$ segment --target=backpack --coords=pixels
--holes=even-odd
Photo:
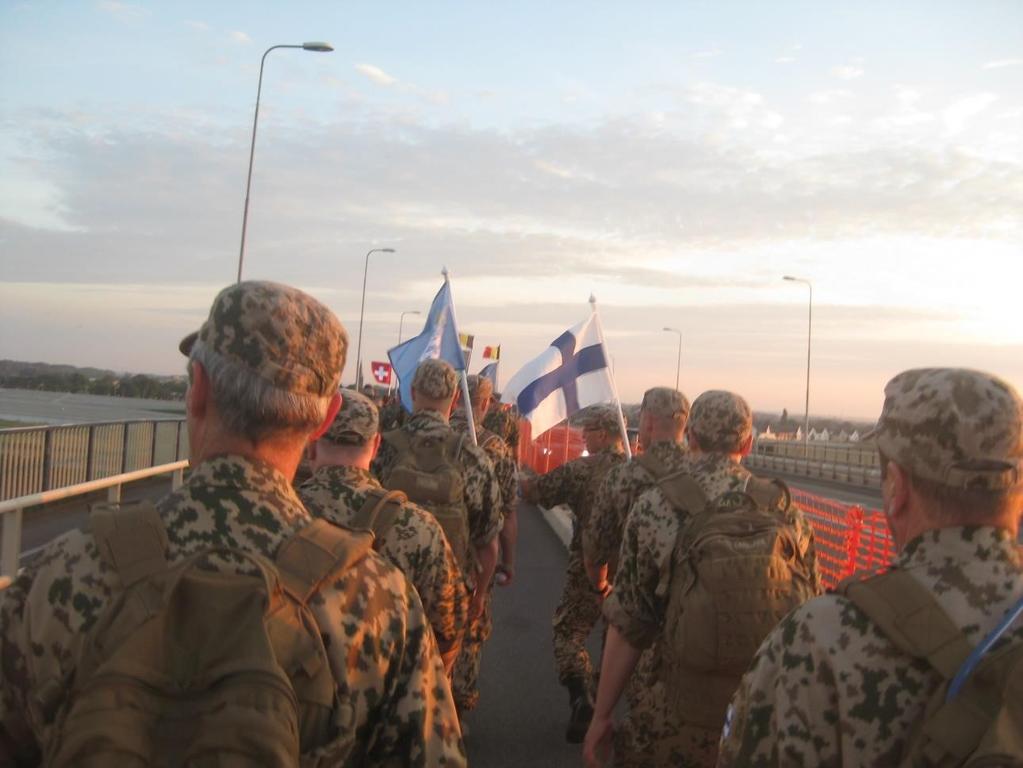
[[[928,700],[923,717],[912,728],[905,743],[900,766],[971,766],[1023,766],[1023,642],[1005,644],[985,655],[959,690],[950,696],[949,691],[957,674],[973,651],[972,645],[945,612],[933,594],[905,570],[894,569],[860,582],[853,578],[842,581],[837,590],[861,610],[900,651],[927,662],[942,678],[943,682]]]
[[[402,509],[402,505],[407,501],[407,497],[402,491],[390,491],[383,489],[374,488],[366,491],[364,502],[348,523],[349,527],[356,529],[370,530],[374,535],[373,549],[378,549],[382,540],[395,523]]]
[[[463,447],[464,435],[450,431],[440,434],[411,434],[401,429],[385,433],[384,439],[396,449],[397,457],[390,471],[380,480],[387,489],[405,492],[409,500],[427,509],[440,524],[464,574],[469,563],[469,530],[468,513],[464,496],[465,484],[462,470],[457,461]]]
[[[811,570],[800,551],[794,527],[785,521],[791,498],[785,483],[751,477],[744,492],[730,491],[710,502],[695,479],[681,471],[656,480],[661,491],[677,511],[693,512],[691,520],[684,521],[673,551],[661,655],[669,699],[682,722],[720,731],[730,699],[763,640],[785,615],[815,595]]]
[[[171,564],[166,561],[167,534],[152,502],[127,505],[95,505],[89,515],[94,539],[104,561],[119,574],[123,586],[81,641],[70,692],[59,711],[44,763],[49,766],[271,766],[298,766],[300,754],[325,744],[335,736],[331,718],[336,706],[336,686],[319,630],[308,605],[324,580],[349,568],[369,551],[372,537],[316,520],[283,543],[274,560],[236,548],[212,547]],[[257,576],[214,571],[204,560],[211,553],[250,566]]]

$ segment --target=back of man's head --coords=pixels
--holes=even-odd
[[[681,440],[691,406],[684,395],[678,390],[667,387],[653,387],[645,392],[641,406],[640,417],[641,441],[645,443],[650,440]]]
[[[225,431],[256,443],[280,433],[309,433],[325,419],[332,396],[337,392],[348,346],[348,334],[334,314],[316,299],[294,288],[271,282],[243,281],[219,292],[202,327],[184,338],[178,348],[193,361],[201,363],[210,381],[211,397]]]
[[[490,379],[477,375],[469,375],[467,378],[467,387],[469,392],[470,402],[474,413],[482,416],[489,406],[493,396],[493,384]]]
[[[720,390],[710,390],[701,394],[692,404],[688,419],[688,430],[696,445],[702,452],[733,454],[742,452],[748,445],[752,432],[752,412],[747,402],[740,396],[731,392]]]
[[[875,439],[882,461],[882,471],[886,471],[889,460],[905,469],[917,489],[949,523],[998,515],[1013,497],[1018,498],[1023,487],[1023,400],[1010,384],[990,374],[967,369],[930,368],[905,371],[892,379],[885,388],[885,401],[877,426],[864,439]]]
[[[427,359],[420,363],[413,377],[412,384],[414,410],[430,409],[446,414],[449,410],[457,389],[457,376],[452,366],[445,361],[438,359]]]
[[[378,443],[379,425],[379,411],[372,399],[352,389],[343,389],[341,406],[329,427],[316,442],[313,454],[314,466],[352,466],[367,467],[375,454]]]

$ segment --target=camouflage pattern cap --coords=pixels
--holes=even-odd
[[[477,404],[485,399],[493,397],[493,384],[490,379],[476,375],[468,375],[467,382],[470,399],[473,404]]]
[[[197,340],[230,362],[243,366],[280,389],[303,395],[329,396],[337,391],[347,352],[348,338],[346,331],[333,312],[311,296],[290,286],[269,282],[245,281],[226,287],[215,298],[208,317],[199,330],[186,336],[179,345],[180,352],[188,356]]]
[[[1006,382],[990,374],[966,369],[931,368],[909,370],[895,376],[885,387],[886,397],[878,424],[864,439],[875,439],[880,451],[916,476],[955,488],[1008,489],[1023,484],[1023,403],[1018,392]]]
[[[445,361],[437,359],[427,359],[420,363],[414,375],[412,382],[412,387],[428,398],[435,400],[445,400],[453,398],[457,387],[457,376],[451,365]]]
[[[667,419],[671,418],[684,422],[690,411],[690,404],[684,394],[677,390],[669,387],[655,387],[646,391],[643,397],[641,411],[652,413],[655,417]]]
[[[379,414],[377,406],[370,398],[352,389],[342,389],[342,405],[330,427],[321,439],[340,445],[350,445],[359,446],[364,445],[377,434],[379,427]]]
[[[618,411],[617,406],[609,404],[602,404],[589,407],[582,413],[580,422],[584,429],[601,430],[610,433],[619,432]]]
[[[703,393],[693,402],[688,421],[688,429],[691,435],[695,436],[701,450],[708,452],[732,453],[740,451],[752,432],[752,413],[748,404],[741,396],[727,391],[717,390],[710,390]]]

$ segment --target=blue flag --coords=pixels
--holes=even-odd
[[[459,339],[449,281],[445,280],[444,284],[434,298],[422,332],[418,335],[389,350],[388,355],[393,369],[398,379],[398,389],[402,403],[408,411],[412,412],[411,383],[420,361],[432,358],[446,360],[456,371],[465,369],[464,357]]]
[[[498,369],[499,361],[495,361],[483,367],[479,372],[480,377],[489,379],[491,382],[495,391],[498,391],[498,383],[497,379],[498,375]]]

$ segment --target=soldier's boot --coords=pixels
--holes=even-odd
[[[568,689],[570,698],[570,717],[566,733],[566,741],[575,744],[582,743],[591,721],[594,713],[593,702],[589,687],[584,679],[580,677],[571,677],[566,680],[565,685]]]

